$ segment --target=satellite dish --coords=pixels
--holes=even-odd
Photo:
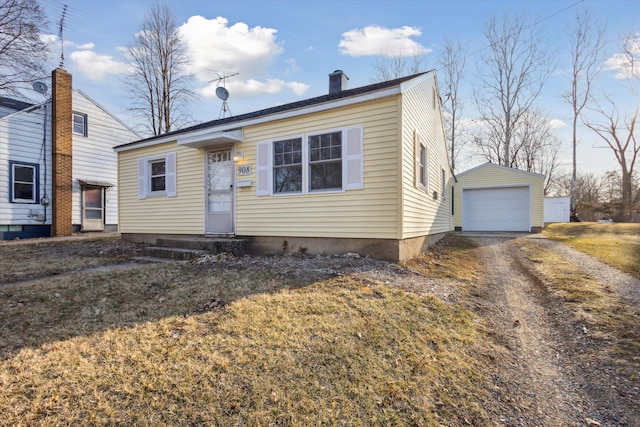
[[[217,97],[224,101],[226,101],[229,97],[229,93],[227,89],[224,87],[220,86],[216,88],[216,93]]]
[[[42,82],[37,81],[35,82],[34,82],[32,86],[34,90],[35,91],[43,95],[46,95],[48,88],[46,84]]]

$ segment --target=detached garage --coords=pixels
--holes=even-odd
[[[497,231],[540,232],[544,224],[544,218],[543,175],[528,172],[489,163],[486,163],[459,174],[454,189],[454,223],[456,230],[469,231]]]

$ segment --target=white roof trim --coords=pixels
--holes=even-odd
[[[493,167],[500,168],[517,173],[526,174],[544,178],[544,175],[532,172],[525,171],[519,169],[496,164],[489,162],[487,162],[460,173],[455,176],[460,177],[464,175],[468,174],[477,170],[488,166]]]
[[[239,121],[235,121],[215,126],[175,135],[169,135],[157,138],[137,144],[136,143],[115,148],[115,152],[120,152],[127,151],[182,139],[187,139],[195,141],[199,138],[206,138],[206,135],[210,135],[240,128],[264,123],[279,120],[320,112],[379,99],[390,96],[396,95],[401,93],[402,89],[399,85],[393,87],[365,94],[309,106],[258,117]]]

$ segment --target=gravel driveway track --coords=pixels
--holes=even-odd
[[[518,246],[521,239],[534,239],[544,247],[564,254],[597,280],[608,284],[630,301],[638,301],[638,281],[581,253],[556,242],[546,240],[542,235],[464,233],[479,244],[489,272],[487,280],[479,289],[476,302],[477,311],[486,320],[496,348],[492,377],[494,384],[493,394],[502,403],[500,408],[487,408],[504,426],[640,426],[640,409],[636,397],[622,394],[616,389],[613,368],[598,364],[603,361],[595,354],[591,354],[584,335],[572,325],[571,314],[568,309],[553,298],[550,291],[528,266]]]

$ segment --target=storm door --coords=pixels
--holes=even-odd
[[[221,151],[211,151],[207,152],[207,177],[206,181],[207,191],[206,207],[207,211],[206,216],[206,232],[213,234],[230,234],[234,232],[233,213],[233,180],[234,164],[231,155],[231,150],[225,150]]]
[[[104,231],[104,187],[86,187],[82,186],[82,231]]]

